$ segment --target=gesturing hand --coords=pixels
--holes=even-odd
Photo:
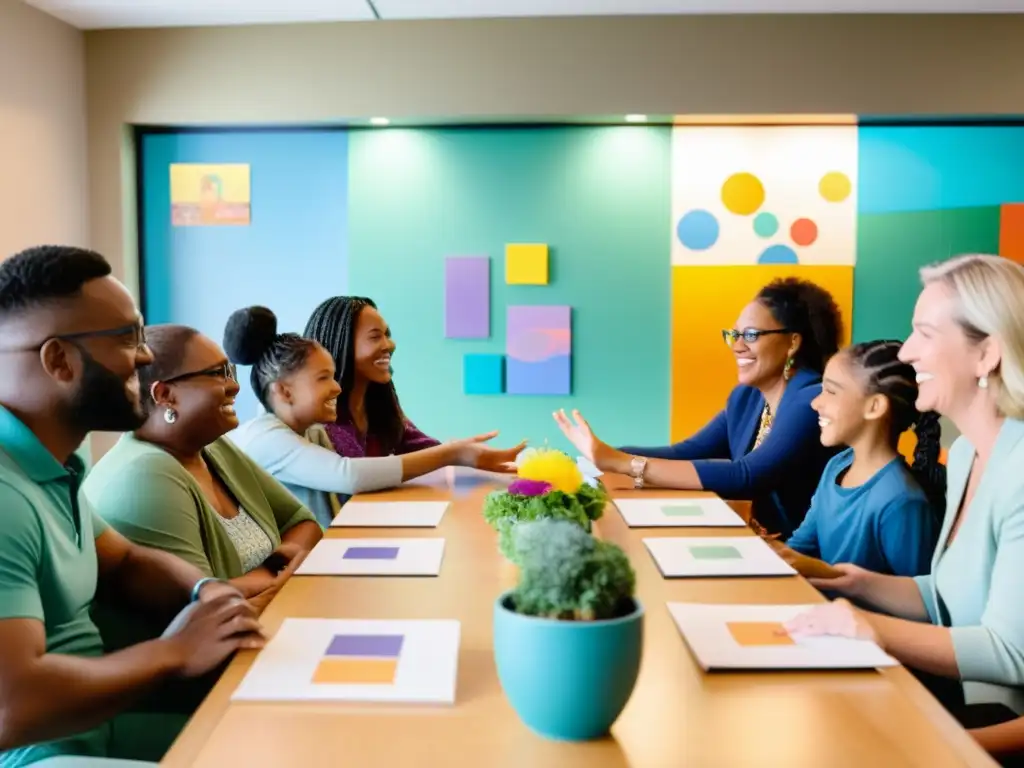
[[[864,586],[866,578],[870,576],[871,572],[858,566],[847,563],[838,563],[831,567],[842,574],[834,578],[825,579],[815,578],[808,578],[809,583],[813,586],[833,592],[855,597],[859,595]]]
[[[198,677],[218,667],[234,652],[240,648],[253,649],[262,647],[265,639],[253,608],[238,595],[221,594],[210,599],[189,604],[175,618],[166,629],[161,638],[172,649],[179,673],[185,677]]]
[[[587,421],[583,417],[577,409],[572,412],[573,420],[566,415],[565,411],[561,409],[553,414],[554,420],[563,433],[583,456],[591,462],[602,472],[615,471],[615,458],[625,455],[605,443],[596,437]]]
[[[511,449],[494,449],[485,444],[496,436],[499,432],[495,431],[470,438],[454,441],[452,445],[455,451],[456,463],[461,466],[470,467],[491,472],[512,473],[516,472],[515,461],[517,456],[526,446],[526,440]]]

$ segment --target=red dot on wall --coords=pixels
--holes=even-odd
[[[794,243],[799,246],[808,246],[814,243],[818,236],[818,230],[817,226],[812,220],[805,218],[799,218],[791,225],[790,234]]]

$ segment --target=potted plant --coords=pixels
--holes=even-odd
[[[634,596],[636,574],[624,552],[615,544],[596,539],[576,523],[563,519],[544,518],[514,525],[511,536],[513,555],[520,569],[517,587],[501,595],[496,602],[494,620],[494,646],[497,671],[503,690],[521,720],[535,732],[548,738],[578,741],[606,735],[631,696],[639,670],[643,638],[643,608]]]
[[[548,448],[524,450],[517,467],[517,478],[507,488],[490,493],[485,500],[483,510],[485,519],[499,534],[499,549],[506,558],[515,562],[514,552],[511,541],[512,529],[520,522],[551,518],[571,521],[589,532],[593,521],[601,517],[608,500],[608,494],[599,482],[589,483],[575,463],[567,454]]]

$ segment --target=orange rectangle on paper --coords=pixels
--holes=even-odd
[[[387,659],[341,657],[323,658],[317,666],[312,683],[317,684],[393,684],[397,669],[397,659]]]
[[[728,622],[726,626],[736,642],[742,646],[768,646],[795,645],[794,641],[779,622]]]

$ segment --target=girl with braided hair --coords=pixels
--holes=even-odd
[[[335,379],[343,392],[335,422],[324,426],[336,451],[343,456],[353,457],[398,455],[438,445],[439,441],[422,433],[407,419],[402,411],[392,378],[391,359],[395,346],[390,329],[370,298],[338,296],[325,300],[314,311],[308,321],[303,336],[318,343],[333,357],[336,366]]]
[[[912,577],[928,573],[944,509],[946,474],[940,460],[938,415],[933,412],[919,413],[915,406],[918,390],[914,368],[898,359],[901,341],[879,340],[849,346],[831,359],[824,370],[822,393],[811,402],[818,415],[823,446],[849,446],[827,464],[804,521],[785,545],[789,550],[830,563],[850,563],[880,573]],[[901,434],[913,427],[918,439],[912,466],[907,465],[897,448]]]
[[[251,385],[265,412],[242,425],[232,434],[232,440],[254,461],[279,481],[311,510],[322,527],[328,527],[349,495],[394,487],[402,482],[446,466],[455,465],[502,472],[512,470],[514,460],[526,443],[507,449],[493,449],[486,444],[496,433],[434,445],[397,455],[348,457],[338,454],[323,425],[335,426],[346,393],[336,379],[335,360],[319,342],[291,333],[278,333],[277,317],[267,307],[253,306],[232,313],[224,333],[224,347],[233,364],[251,365]]]

